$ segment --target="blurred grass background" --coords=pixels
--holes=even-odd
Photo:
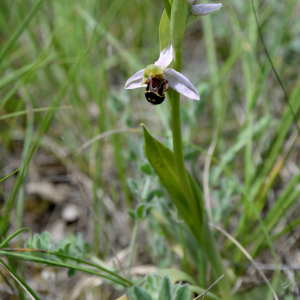
[[[158,29],[163,7],[162,1],[122,0],[57,1],[1,0],[0,5],[0,180],[21,167],[21,171],[0,183],[0,206],[1,210],[0,233],[2,238],[22,227],[29,227],[35,232],[50,231],[53,244],[69,234],[80,234],[92,245],[93,256],[105,261],[122,251],[124,268],[133,257],[133,266],[143,265],[142,276],[149,270],[144,265],[162,268],[174,266],[181,268],[194,277],[204,287],[209,285],[209,267],[204,262],[205,258],[194,240],[186,234],[178,213],[145,159],[140,123],[145,123],[167,146],[171,147],[171,133],[167,100],[160,106],[152,106],[146,101],[143,90],[124,90],[124,83],[134,73],[155,61],[159,55]],[[202,99],[198,102],[185,99],[182,103],[183,133],[187,166],[203,187],[209,218],[228,232],[245,247],[275,285],[277,292],[285,299],[297,299],[299,282],[300,257],[299,248],[299,202],[300,188],[299,155],[300,139],[296,122],[299,118],[300,70],[300,1],[254,1],[262,34],[274,65],[286,90],[287,99],[272,69],[259,36],[251,2],[223,1],[223,9],[210,16],[189,19],[184,41],[183,72],[197,88]],[[41,270],[25,265],[19,270],[45,299],[84,299],[85,295],[93,299],[113,299],[116,291],[98,282],[90,282],[74,292],[75,284],[91,277],[77,273],[71,279],[56,269]],[[255,270],[232,242],[216,232],[222,254],[232,272],[232,280],[240,299],[267,299],[267,290]],[[142,222],[132,221],[126,210],[147,206]],[[12,297],[6,282],[0,278],[2,299],[26,299]],[[135,256],[133,252],[134,237],[131,229],[138,233]],[[25,240],[18,240],[15,245],[23,246]]]

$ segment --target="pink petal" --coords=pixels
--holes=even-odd
[[[143,78],[143,74],[145,69],[142,69],[129,78],[126,82],[124,88],[127,89],[133,89],[148,86],[145,84],[142,85]]]
[[[171,43],[169,43],[169,45],[164,49],[162,51],[159,58],[155,63],[155,65],[158,65],[164,68],[165,68],[172,62],[173,58],[173,49]]]
[[[203,16],[214,12],[219,10],[222,6],[222,4],[220,3],[218,4],[204,4],[192,5],[191,8],[191,12],[195,15],[199,16]]]
[[[169,83],[171,88],[172,88],[183,95],[191,99],[200,100],[200,97],[196,89],[192,84],[185,76],[178,72],[173,69],[167,68],[164,74]]]

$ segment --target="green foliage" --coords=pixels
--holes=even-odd
[[[154,275],[149,275],[143,279],[143,283],[139,286],[135,286],[132,288],[128,289],[128,295],[130,300],[191,300],[191,291],[188,285],[181,286],[180,284],[173,284],[169,278],[164,276]]]
[[[2,0],[0,4],[1,49],[0,58],[0,215],[1,255],[16,260],[24,260],[68,269],[71,277],[75,269],[99,276],[101,272],[96,265],[85,266],[81,259],[88,261],[100,249],[91,249],[90,244],[99,245],[107,225],[115,222],[113,217],[108,220],[104,197],[109,196],[117,208],[125,206],[135,223],[144,222],[142,229],[147,228],[145,245],[134,244],[142,248],[157,266],[181,265],[203,289],[205,285],[207,258],[182,221],[182,216],[196,236],[201,231],[191,220],[191,209],[175,176],[174,161],[164,180],[159,180],[151,166],[154,155],[147,162],[142,150],[143,138],[138,123],[145,123],[157,139],[172,150],[169,106],[167,101],[157,107],[146,104],[142,90],[128,91],[122,88],[128,76],[157,59],[157,54],[172,38],[177,52],[183,54],[182,70],[196,85],[201,98],[200,102],[184,101],[181,105],[183,152],[187,168],[200,186],[207,174],[213,221],[231,234],[260,262],[263,250],[267,260],[273,248],[280,261],[277,243],[286,247],[283,252],[289,254],[290,248],[296,247],[300,219],[297,214],[300,191],[298,132],[293,114],[299,115],[300,96],[299,68],[300,62],[299,14],[296,1],[254,1],[260,30],[271,59],[286,91],[288,103],[284,101],[283,92],[275,76],[261,40],[250,2],[237,0],[223,2],[223,7],[217,14],[196,19],[189,16],[184,37],[182,31],[188,14],[186,1],[164,1],[165,12],[161,1],[136,1],[130,6],[127,1],[16,1]],[[37,248],[50,253],[14,253],[3,250],[27,223],[27,210],[23,207],[27,199],[26,184],[35,178],[28,170],[39,170],[37,153],[51,156],[72,174],[71,159],[75,170],[87,177],[92,186],[90,193],[94,195],[92,209],[104,225],[87,244],[77,235],[67,237],[57,245],[52,245],[49,234],[35,235],[33,243],[27,243],[26,248]],[[231,271],[238,277],[243,276],[248,264],[238,248],[215,232],[223,257],[231,262]],[[267,289],[262,290],[235,295],[235,299],[266,299]],[[7,263],[15,277],[20,276],[25,287],[21,264],[15,269]],[[293,298],[291,289],[283,293],[283,284],[278,284],[279,294],[285,299]],[[78,149],[88,141],[92,142],[78,154]],[[100,255],[105,258],[111,253],[107,250]],[[16,232],[8,237],[8,228]],[[114,248],[115,244],[108,240],[109,248]],[[178,204],[171,203],[167,193]],[[172,177],[177,185],[169,184]],[[104,198],[97,196],[100,189]],[[178,14],[181,21],[176,24]],[[181,256],[176,251],[182,249]]]
[[[146,153],[147,157],[153,168],[171,197],[180,212],[186,223],[195,235],[201,238],[202,225],[204,210],[199,207],[199,210],[194,212],[197,216],[197,218],[191,219],[192,211],[185,197],[179,182],[177,175],[175,163],[174,156],[170,149],[166,147],[153,138],[149,133],[146,127],[144,125],[144,132],[146,149]],[[199,206],[195,202],[196,207]]]
[[[79,234],[76,236],[69,234],[67,238],[62,238],[56,246],[51,243],[51,236],[48,232],[44,232],[41,234],[35,234],[31,244],[31,240],[29,240],[25,243],[25,247],[29,249],[37,249],[42,250],[46,252],[56,252],[66,256],[70,256],[81,259],[85,258],[89,258],[91,254],[91,247],[89,243],[84,241],[81,234]],[[65,258],[61,256],[61,260],[65,262]],[[39,254],[44,257],[48,254]]]
[[[33,299],[40,300],[40,299],[34,292],[20,276],[11,268],[3,261],[0,258],[0,265],[5,268],[18,284],[24,289],[31,299]]]

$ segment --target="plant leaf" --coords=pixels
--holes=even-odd
[[[21,168],[19,168],[4,178],[0,180],[0,183],[7,179],[19,171]]]
[[[152,300],[151,296],[143,289],[138,286],[133,287],[134,293],[138,300]]]
[[[170,28],[170,20],[167,14],[166,10],[164,10],[160,23],[159,30],[160,49],[160,51],[161,51],[167,47],[171,39]]]
[[[162,281],[162,284],[160,289],[159,292],[158,300],[172,300],[172,290],[171,288],[172,284],[169,278],[168,277],[164,277]]]
[[[185,285],[181,287],[177,290],[177,291],[175,300],[189,300],[191,295],[191,291],[189,285]]]
[[[146,155],[151,165],[160,179],[163,185],[166,189],[171,197],[178,210],[188,226],[195,236],[199,235],[199,232],[201,232],[201,228],[196,229],[189,206],[188,202],[187,202],[178,179],[177,174],[173,152],[165,146],[152,137],[149,132],[145,125],[142,125],[144,129],[145,149]]]
[[[18,274],[8,266],[5,262],[0,259],[0,265],[7,270],[14,279],[27,293],[29,295],[30,299],[35,300],[40,300],[40,299],[34,292]]]
[[[24,231],[29,231],[30,235],[30,240],[32,243],[32,237],[33,235],[31,229],[26,227],[27,228],[23,228],[18,230],[12,234],[0,244],[0,249],[4,247],[8,242],[16,236]]]
[[[161,269],[155,272],[155,274],[157,274],[161,276],[165,276],[169,277],[172,281],[173,283],[178,282],[182,282],[182,281],[186,282],[190,284],[196,285],[196,283],[194,279],[189,275],[183,271],[174,268],[170,268],[168,269]]]
[[[171,30],[171,39],[172,45],[174,49],[175,60],[177,61],[176,63],[181,69],[181,60],[183,44],[183,38],[186,25],[187,18],[189,10],[188,8],[189,8],[187,1],[177,0],[173,0],[172,4],[171,17],[171,22],[170,26]],[[179,69],[175,68],[176,71],[182,71]]]

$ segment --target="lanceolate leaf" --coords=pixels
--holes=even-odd
[[[135,295],[138,300],[152,300],[151,296],[144,290],[138,286],[136,286],[133,288],[134,292]]]
[[[34,292],[26,283],[15,271],[8,266],[5,262],[0,259],[0,266],[1,264],[3,268],[5,268],[14,279],[26,292],[30,298],[30,299],[35,300],[40,300],[40,299]]]
[[[171,288],[172,284],[169,278],[168,277],[164,277],[162,283],[159,293],[158,300],[172,300],[172,293]]]
[[[198,205],[198,213],[199,219],[195,220],[192,215],[189,205],[185,197],[178,179],[177,174],[173,152],[161,143],[151,136],[147,129],[145,125],[143,125],[144,129],[145,147],[147,157],[150,163],[164,186],[168,192],[181,215],[192,232],[196,237],[199,241],[201,236],[202,230],[201,225],[203,222],[203,213],[202,204]],[[199,188],[196,183],[188,173],[190,181],[193,191],[197,197],[200,204],[201,202],[201,196]]]
[[[205,292],[207,290],[205,289],[201,287],[201,288],[197,286],[190,286],[191,291],[194,293],[196,293],[200,295],[201,294]],[[221,299],[214,294],[210,292],[207,292],[205,296],[205,300],[219,300]],[[203,298],[201,297],[200,299],[202,300]]]
[[[167,47],[171,39],[170,28],[170,20],[165,10],[164,11],[160,22],[159,31],[160,49],[161,51]]]
[[[177,292],[177,294],[175,300],[189,300],[191,295],[191,291],[189,286],[187,285],[183,285],[185,286],[180,287]]]
[[[169,19],[170,19],[171,15],[171,6],[169,2],[169,0],[162,0],[164,4],[165,8],[165,12],[166,12]]]
[[[183,39],[186,23],[188,13],[188,5],[187,1],[177,0],[173,0],[171,14],[171,41],[174,48],[174,49],[176,60],[180,60],[180,62],[175,62],[181,66],[181,59],[183,43]],[[176,71],[180,71],[180,68],[179,70]]]

